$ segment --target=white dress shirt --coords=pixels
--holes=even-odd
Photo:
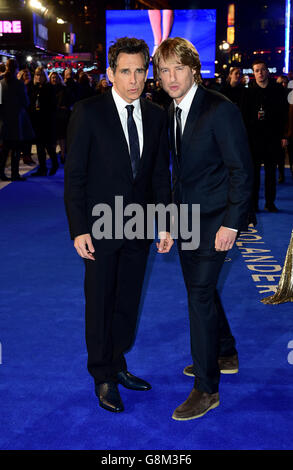
[[[142,155],[143,145],[143,128],[141,108],[140,103],[140,99],[137,99],[131,103],[126,102],[115,90],[112,86],[112,93],[113,97],[119,116],[124,133],[128,146],[130,152],[128,131],[127,122],[128,114],[126,106],[130,104],[134,106],[133,115],[134,120],[136,125],[138,134],[140,151],[140,156]]]
[[[182,134],[183,135],[184,130],[189,111],[198,87],[199,86],[195,83],[194,83],[186,95],[179,104],[178,106],[175,100],[174,101],[174,113],[176,112],[176,108],[178,107],[182,110],[181,114],[181,118]],[[175,116],[174,123],[174,134],[176,137],[176,118]],[[229,227],[225,227],[236,232],[237,232],[237,230]]]
[[[174,102],[174,111],[176,111],[177,106],[182,110],[181,114],[181,118],[182,134],[183,134],[188,114],[193,100],[198,87],[199,86],[195,83],[194,83],[186,95],[179,104],[180,105],[177,105],[175,99]],[[174,122],[175,127],[174,130],[174,134],[176,137],[176,119],[175,117]]]

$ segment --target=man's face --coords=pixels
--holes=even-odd
[[[108,68],[107,72],[109,79],[113,84],[115,90],[126,102],[130,103],[139,98],[143,91],[146,79],[147,79],[147,72],[144,67],[144,58],[142,53],[133,54],[119,53],[117,60],[117,65],[115,73],[111,68]]]
[[[262,85],[268,80],[269,74],[268,70],[265,65],[265,64],[260,63],[253,66],[253,71],[255,78],[256,82],[258,85]]]
[[[194,83],[194,77],[195,71],[188,66],[181,63],[177,56],[174,55],[165,60],[161,57],[159,64],[159,77],[160,77],[163,89],[168,93],[171,98],[175,99],[176,103],[179,104],[186,95]]]

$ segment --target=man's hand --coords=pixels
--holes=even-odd
[[[228,228],[221,226],[216,235],[215,242],[215,250],[218,251],[227,251],[233,247],[237,234],[237,232]]]
[[[90,234],[83,234],[85,235],[80,235],[74,238],[74,246],[78,254],[83,258],[89,259],[91,260],[95,260],[93,254],[95,251]]]
[[[286,148],[288,145],[288,140],[287,139],[283,139],[282,138],[281,143],[282,148]]]
[[[174,243],[174,242],[169,232],[160,232],[159,235],[160,242],[157,242],[156,244],[159,253],[168,253],[173,245]]]

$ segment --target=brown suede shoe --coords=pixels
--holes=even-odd
[[[182,421],[194,419],[201,417],[206,414],[210,410],[215,408],[220,405],[219,397],[219,393],[209,394],[205,392],[201,392],[193,388],[189,396],[186,401],[176,408],[172,416],[172,419]]]
[[[238,373],[239,367],[238,359],[238,355],[236,353],[236,355],[224,357],[219,357],[218,361],[220,370],[222,374],[233,374]]]
[[[238,373],[239,369],[238,356],[236,353],[236,355],[224,357],[220,357],[218,360],[220,371],[223,374],[233,374]],[[184,368],[183,373],[184,374],[188,376],[194,376],[193,367],[193,365],[189,365]]]

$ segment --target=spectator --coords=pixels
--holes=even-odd
[[[95,90],[96,94],[102,94],[107,91],[108,91],[110,87],[106,79],[107,78],[102,78],[97,84]]]
[[[231,67],[227,79],[226,83],[222,88],[221,92],[226,96],[242,110],[244,102],[246,89],[241,83],[241,73],[240,68],[236,67]]]
[[[62,79],[60,75],[56,72],[51,72],[49,76],[49,81],[55,94],[56,100],[57,109],[56,118],[56,132],[57,144],[59,145],[61,154],[60,159],[63,164],[65,163],[66,153],[66,138],[67,126],[69,121],[70,113],[70,105],[64,84]]]
[[[244,75],[241,80],[242,85],[246,88],[248,88],[249,87],[250,79],[249,75]]]
[[[262,163],[264,164],[265,176],[265,210],[272,212],[279,211],[275,205],[276,191],[276,171],[278,156],[281,150],[281,145],[284,146],[288,143],[285,138],[287,125],[288,110],[287,95],[284,89],[281,85],[270,79],[267,65],[262,61],[259,60],[254,62],[252,66],[255,79],[255,83],[248,89],[247,96],[245,100],[245,109],[244,114],[247,127],[254,164],[254,180],[253,199],[255,211],[259,210],[258,204],[260,184],[260,171]]]
[[[288,77],[286,75],[282,75],[277,78],[276,83],[281,84],[286,90],[289,82],[289,81]]]
[[[35,164],[34,160],[32,159],[31,154],[32,142],[28,141],[22,144],[21,153],[23,161],[26,165],[30,165]],[[29,70],[27,69],[23,69],[19,71],[17,75],[17,79],[23,81],[23,82],[26,87],[28,94],[29,92],[29,88],[31,81],[31,75]]]
[[[64,84],[66,87],[66,94],[70,109],[71,110],[76,102],[80,99],[80,89],[79,85],[74,79],[73,72],[71,68],[67,68],[64,72]]]
[[[211,83],[210,85],[210,89],[212,89],[216,91],[221,92],[223,85],[223,80],[221,76],[217,76]]]
[[[85,72],[81,72],[79,75],[78,83],[79,85],[79,100],[85,99],[91,97],[95,94],[95,90],[91,87],[89,78],[88,76]]]
[[[52,88],[48,83],[46,72],[43,67],[36,67],[32,86],[29,89],[30,97],[30,113],[36,137],[37,152],[39,163],[39,169],[31,176],[47,176],[46,154],[46,150],[52,162],[52,166],[49,172],[50,176],[55,174],[58,168],[58,162],[56,152],[56,112],[57,108],[56,103],[56,96]]]
[[[2,95],[3,134],[3,147],[0,159],[0,179],[7,182],[9,179],[5,174],[5,166],[10,150],[11,152],[11,181],[23,181],[26,179],[19,175],[19,170],[20,150],[23,142],[31,140],[34,136],[31,124],[27,111],[29,103],[26,89],[23,82],[16,79],[17,66],[15,59],[8,59],[6,65],[6,69],[3,80],[1,81]]]
[[[153,92],[153,102],[164,108],[166,110],[168,110],[171,103],[172,103],[172,99],[165,91],[162,87],[161,84],[160,80],[157,80],[155,85],[156,85],[155,89]]]

